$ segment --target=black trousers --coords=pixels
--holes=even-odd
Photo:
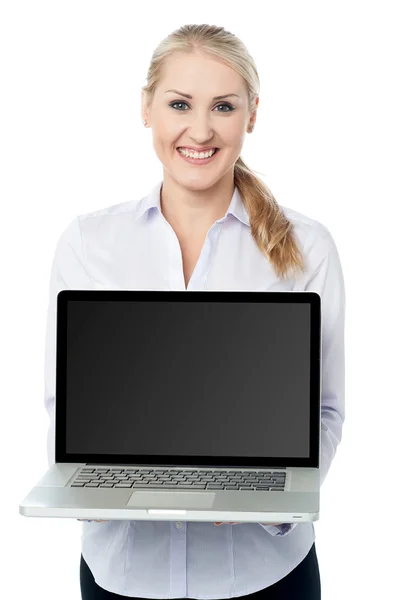
[[[319,568],[315,545],[314,543],[312,548],[302,562],[285,577],[274,584],[264,589],[242,597],[248,600],[321,600],[321,586]],[[100,587],[95,581],[93,575],[81,554],[80,571],[80,583],[82,600],[115,600],[130,597],[110,592]]]

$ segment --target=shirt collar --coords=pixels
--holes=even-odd
[[[159,181],[152,189],[149,194],[141,199],[138,204],[136,212],[136,220],[140,218],[151,209],[156,208],[161,214],[160,199],[160,192],[163,182],[164,181]],[[249,217],[242,201],[242,199],[237,187],[235,186],[231,201],[224,218],[231,214],[249,227]]]

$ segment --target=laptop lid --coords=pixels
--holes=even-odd
[[[61,290],[57,297],[57,323],[55,461],[105,464],[216,467],[319,467],[320,437],[321,341],[321,296],[315,292],[182,291],[108,290]]]

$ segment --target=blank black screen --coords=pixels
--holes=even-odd
[[[185,302],[69,301],[67,306],[66,381],[66,453],[77,454],[263,457],[309,457],[310,385],[310,305],[306,303],[254,303],[201,301]]]

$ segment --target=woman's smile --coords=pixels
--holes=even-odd
[[[177,154],[184,160],[187,162],[197,166],[206,165],[213,161],[215,157],[219,154],[220,149],[217,149],[216,151],[211,157],[207,158],[193,158],[184,156],[177,148],[176,150]]]

